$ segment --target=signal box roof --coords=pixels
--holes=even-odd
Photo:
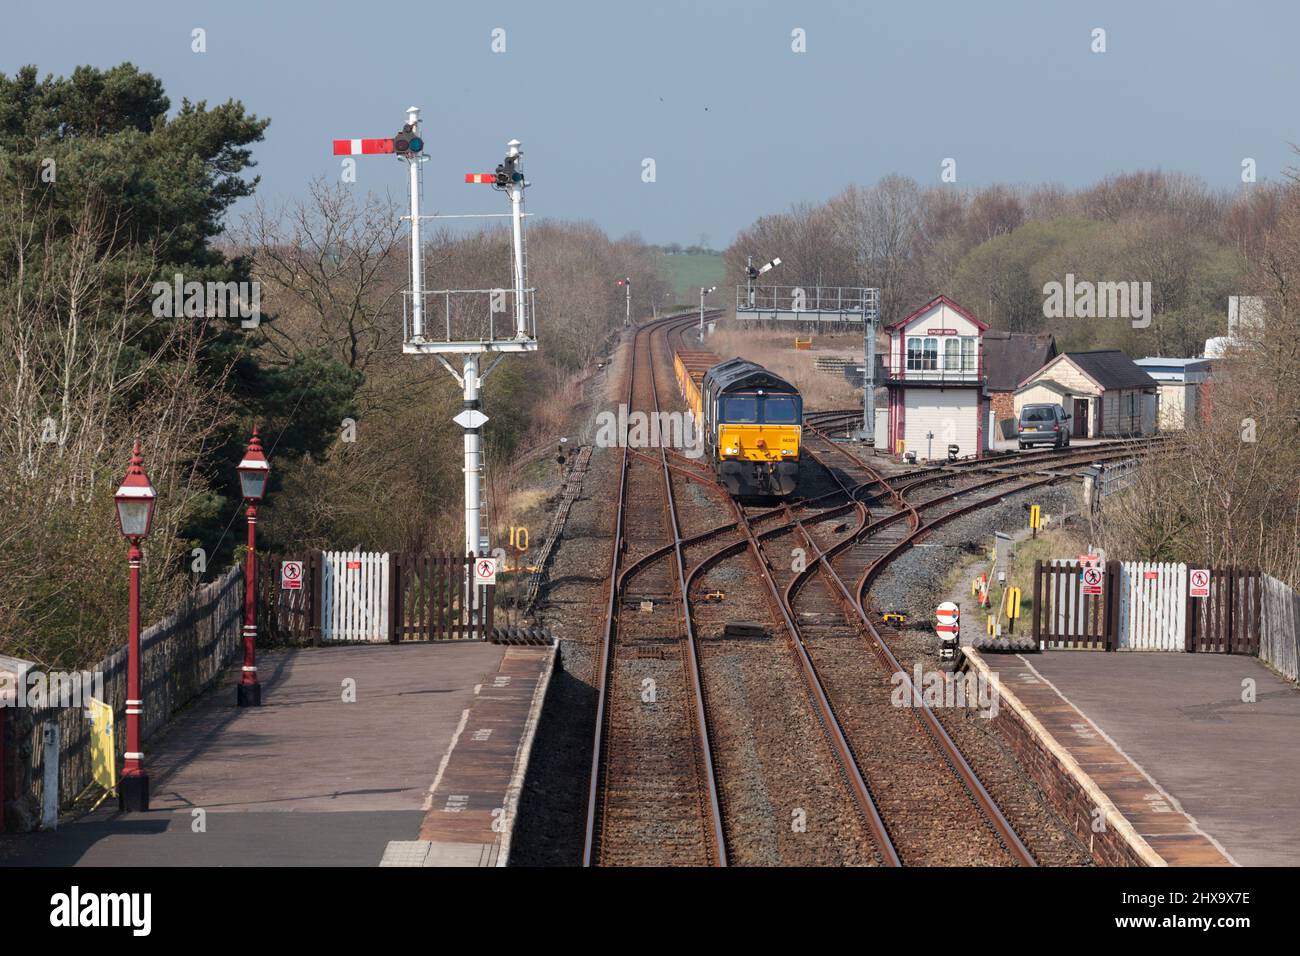
[[[797,392],[797,388],[776,374],[750,361],[739,358],[733,358],[712,367],[705,375],[704,384],[706,388],[713,386],[722,391],[734,388],[775,389]]]

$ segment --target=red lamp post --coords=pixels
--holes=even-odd
[[[119,807],[125,811],[147,811],[149,804],[149,779],[144,770],[140,726],[143,705],[140,669],[141,652],[140,639],[140,571],[142,555],[140,541],[149,534],[156,500],[156,492],[143,469],[139,444],[136,440],[128,473],[115,495],[117,518],[120,533],[129,541],[128,563],[130,571],[128,655],[128,681],[126,707],[127,735],[123,774],[119,787]]]
[[[237,467],[241,485],[241,493],[247,505],[246,511],[248,527],[245,585],[245,620],[243,629],[244,647],[244,661],[241,678],[237,691],[237,704],[241,707],[261,705],[261,686],[257,678],[255,647],[257,631],[256,614],[256,560],[255,535],[257,504],[264,496],[270,467],[261,446],[258,430],[255,426],[252,438],[244,457]]]

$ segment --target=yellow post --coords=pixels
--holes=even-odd
[[[1037,504],[1033,504],[1030,508],[1030,527],[1033,533],[1032,537],[1036,539],[1037,530],[1041,527],[1041,506]]]
[[[1010,587],[1007,591],[1007,598],[1008,632],[1013,634],[1014,630],[1014,622],[1020,615],[1021,593],[1021,589],[1017,587]]]

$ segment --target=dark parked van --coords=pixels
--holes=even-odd
[[[1069,446],[1070,438],[1068,423],[1071,418],[1060,404],[1033,404],[1022,407],[1018,423],[1018,434],[1019,446],[1022,450],[1034,444],[1052,444],[1057,448]]]

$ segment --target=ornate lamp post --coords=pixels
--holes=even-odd
[[[123,774],[119,789],[119,805],[123,811],[147,811],[149,803],[149,780],[143,766],[140,720],[142,710],[140,624],[140,572],[142,553],[139,542],[150,533],[157,493],[143,470],[139,442],[136,440],[128,473],[115,495],[119,531],[129,542],[128,562],[130,574],[128,652],[128,682],[126,706],[127,737]]]
[[[264,496],[270,467],[262,449],[258,429],[254,426],[253,435],[244,457],[237,467],[243,497],[247,505],[246,513],[248,525],[245,588],[244,659],[241,679],[237,691],[237,704],[241,707],[261,705],[261,686],[257,678],[255,646],[257,632],[256,613],[256,558],[255,535],[257,504]]]

